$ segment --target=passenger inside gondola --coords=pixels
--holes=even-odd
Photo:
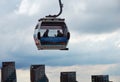
[[[48,29],[44,32],[43,37],[48,37],[49,30]]]
[[[61,32],[59,31],[61,30],[57,30],[57,37],[63,37],[63,33]]]

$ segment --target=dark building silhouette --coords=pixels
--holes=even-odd
[[[109,82],[109,76],[107,75],[92,75],[91,78],[92,78],[92,82]]]
[[[31,65],[30,72],[31,82],[49,82],[49,81],[45,73],[45,65]]]
[[[76,72],[61,72],[60,78],[60,82],[77,82],[76,79]]]
[[[16,77],[16,71],[15,66],[15,62],[2,62],[1,75],[1,82],[17,82]]]

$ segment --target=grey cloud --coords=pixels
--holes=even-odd
[[[91,44],[95,45],[96,47],[93,47],[92,46],[93,50],[87,50],[88,47],[90,42],[88,41],[82,43],[76,44],[70,44],[69,46],[70,50],[68,51],[38,51],[34,43],[33,36],[34,27],[36,24],[39,17],[43,17],[40,12],[42,12],[41,11],[40,9],[39,12],[36,16],[19,15],[15,13],[9,13],[8,16],[5,16],[1,15],[1,20],[5,19],[3,20],[5,21],[0,21],[0,28],[1,26],[0,35],[1,41],[0,46],[1,46],[0,50],[3,51],[0,53],[5,55],[5,58],[1,55],[0,54],[1,62],[7,60],[15,60],[18,64],[17,68],[29,67],[27,66],[33,63],[44,63],[48,65],[57,66],[71,65],[78,64],[101,64],[118,63],[119,61],[119,57],[118,59],[119,54],[119,50],[118,50],[111,45],[113,40],[113,42],[115,42],[114,39],[110,39],[106,41],[103,45],[105,47],[107,46],[107,48],[106,48],[101,49],[101,46],[98,46],[100,50],[96,52],[95,50],[96,48],[97,47],[95,42]],[[71,10],[75,10],[68,4],[74,2],[74,0],[69,1],[71,2],[67,1],[63,4],[67,7],[65,7],[61,16],[66,17],[66,19],[68,26],[71,29],[69,30],[74,30],[75,32],[90,33],[102,33],[111,32],[117,29],[119,29],[119,25],[118,20],[119,20],[119,16],[116,12],[116,16],[114,18],[114,13],[107,16],[108,15],[102,15],[98,13],[93,13],[97,10],[95,9],[94,8],[94,12],[83,12],[83,15],[78,13],[75,15],[74,11]],[[47,15],[44,13],[49,13],[51,14],[51,9],[49,8],[56,8],[52,12],[54,15],[54,11],[58,10],[56,7],[58,6],[56,3],[55,7],[51,4],[53,3],[51,1],[49,6],[47,5],[43,7],[46,7],[45,10],[42,10],[45,16]],[[113,10],[116,9],[113,5]],[[69,10],[65,10],[68,8],[70,8]],[[47,9],[49,9],[50,10],[48,12]],[[100,12],[102,13],[103,11],[101,10]],[[96,6],[93,6],[91,9]],[[109,11],[105,11],[108,12],[109,14]],[[103,5],[104,6],[108,4]],[[97,12],[99,11],[98,9]],[[110,43],[109,40],[111,41]]]
[[[115,31],[119,29],[120,29],[120,22],[119,24],[120,18],[119,20],[120,16],[120,6],[119,6],[120,4],[118,0],[107,0],[105,1],[101,0],[95,1],[97,0],[89,1],[86,0],[84,1],[85,9],[83,12],[80,8],[76,8],[79,6],[76,6],[74,2],[72,3],[75,5],[72,5],[68,3],[67,5],[69,9],[67,10],[66,11],[64,17],[66,16],[68,20],[68,24],[71,30],[76,30],[80,33],[106,33]],[[79,5],[82,1],[78,1]],[[75,10],[79,11],[76,14]]]
[[[35,50],[36,48],[32,46],[30,47],[33,47],[29,49],[29,44],[28,47],[25,47],[25,44],[24,47],[19,48],[20,50],[12,52],[10,51],[7,53],[11,56],[9,59],[9,57],[5,59],[6,61],[7,59],[16,61],[17,65],[17,68],[27,68],[30,66],[28,65],[35,64],[40,64],[38,63],[45,64],[51,66],[63,66],[80,65],[89,65],[93,64],[91,65],[104,64],[113,64],[118,63],[120,62],[119,59],[119,53],[115,53],[118,52],[120,52],[115,50],[110,49],[104,50],[97,52],[89,52],[85,51],[87,52],[82,52],[80,49],[76,50],[72,49],[74,50],[64,52],[60,51],[39,51]],[[5,60],[4,59],[2,60],[3,61]],[[24,49],[21,49],[22,48]]]

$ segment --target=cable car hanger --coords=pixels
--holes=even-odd
[[[57,17],[61,15],[62,11],[63,5],[61,1],[62,0],[59,0],[59,4],[60,10],[58,14],[56,15],[49,15],[45,17]]]

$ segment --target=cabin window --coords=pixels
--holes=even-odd
[[[49,37],[56,37],[57,36],[57,32],[58,30],[62,33],[63,33],[62,29],[49,29],[48,36]],[[40,30],[41,36],[43,36],[46,31],[46,29],[42,29]]]

